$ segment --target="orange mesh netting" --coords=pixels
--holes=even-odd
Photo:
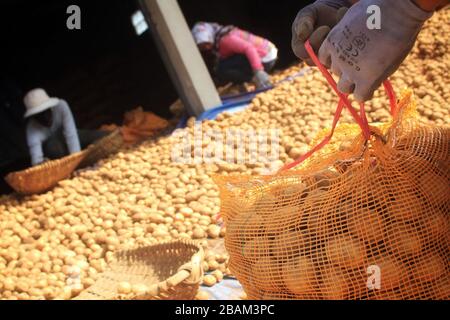
[[[121,130],[124,138],[125,142],[129,144],[133,144],[154,136],[158,134],[167,128],[169,124],[166,120],[150,112],[145,112],[141,106],[135,109],[126,113],[124,117],[124,123]],[[114,125],[104,125],[101,129],[108,131],[112,131],[118,127]]]
[[[297,170],[285,170],[270,176],[216,176],[215,180],[221,190],[221,212],[227,228],[225,243],[230,256],[230,269],[242,284],[250,299],[450,299],[449,254],[450,231],[449,227],[450,197],[450,129],[429,127],[419,123],[415,117],[415,103],[411,92],[405,92],[397,106],[391,101],[393,117],[392,123],[369,127],[369,137],[359,129],[365,125],[362,115],[360,125],[345,125],[336,127],[333,140],[287,168],[300,164]]]

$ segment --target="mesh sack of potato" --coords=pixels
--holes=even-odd
[[[239,279],[251,299],[445,299],[450,297],[449,265],[448,260],[450,232],[449,225],[450,199],[450,128],[431,128],[420,124],[414,118],[415,105],[410,91],[401,98],[397,115],[390,124],[372,127],[373,134],[368,141],[359,133],[358,126],[338,127],[332,142],[313,155],[296,170],[284,171],[272,176],[215,176],[221,192],[221,211],[227,227],[226,247],[230,255],[230,269]],[[375,267],[378,272],[372,276],[367,273]],[[373,278],[373,286],[367,284]]]
[[[389,123],[369,126],[365,117],[363,104],[359,115],[352,107],[346,96],[339,92],[330,74],[317,62],[318,66],[341,99],[335,117],[333,128],[317,146],[293,164],[288,165],[275,175],[263,176],[216,176],[215,180],[220,189],[221,210],[227,229],[225,243],[230,256],[229,268],[242,284],[250,299],[450,299],[450,268],[448,260],[450,232],[449,226],[450,198],[450,129],[427,126],[417,121],[416,105],[411,91],[405,92],[398,105],[389,82],[384,83],[390,98],[393,120]],[[344,106],[351,112],[358,125],[336,125]],[[288,170],[298,165],[298,170]]]

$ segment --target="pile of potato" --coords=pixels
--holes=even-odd
[[[318,131],[330,126],[337,100],[319,72],[312,68],[305,76],[282,84],[275,89],[257,96],[247,110],[235,115],[223,114],[215,121],[205,121],[202,127],[223,130],[232,128],[251,129],[272,127],[282,129],[280,158],[250,165],[235,165],[223,163],[209,165],[199,164],[185,165],[172,162],[171,153],[175,139],[169,136],[146,142],[137,147],[128,149],[100,163],[97,168],[78,172],[73,179],[64,181],[49,193],[22,198],[15,195],[0,197],[0,299],[70,299],[93,283],[114,257],[114,252],[171,239],[189,238],[201,240],[223,238],[226,230],[217,225],[217,215],[221,209],[218,189],[210,177],[214,174],[259,174],[274,170],[305,152]],[[425,122],[449,125],[449,114],[447,104],[449,93],[448,83],[449,79],[448,34],[442,32],[442,24],[449,22],[450,14],[448,10],[435,15],[420,35],[418,45],[406,62],[393,77],[394,87],[398,90],[405,86],[415,89],[420,100],[419,111]],[[367,108],[370,121],[384,121],[390,119],[384,93],[379,91]],[[210,270],[224,272],[225,262],[217,264],[206,261]],[[284,71],[276,80],[300,70],[302,65]],[[188,127],[184,131],[192,135],[194,120],[190,119]],[[346,112],[342,121],[353,122]],[[207,277],[206,282],[213,285],[213,278]],[[221,279],[220,273],[216,272],[215,279]]]

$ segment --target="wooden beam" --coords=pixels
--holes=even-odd
[[[205,111],[222,104],[218,93],[192,35],[188,25],[178,4],[177,0],[139,0],[149,24],[152,33],[163,60],[183,103],[190,114],[196,116],[200,115]]]

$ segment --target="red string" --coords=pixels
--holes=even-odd
[[[333,123],[330,134],[326,137],[317,145],[304,155],[299,158],[292,163],[286,165],[278,171],[280,172],[291,169],[301,164],[315,153],[321,149],[330,142],[334,134],[338,122],[339,122],[344,106],[348,109],[355,120],[362,130],[364,136],[367,140],[371,137],[371,133],[365,111],[365,107],[364,103],[360,103],[360,115],[358,115],[357,111],[352,107],[347,95],[339,91],[336,83],[332,76],[324,66],[322,65],[311,46],[309,40],[305,44],[306,50],[315,64],[324,76],[332,88],[339,97],[340,99],[338,106],[335,112]],[[392,86],[389,80],[384,81],[384,86],[390,101],[391,113],[394,117],[397,107],[396,97]]]
[[[394,118],[396,116],[397,110],[397,100],[395,92],[390,81],[388,80],[386,80],[383,84],[386,92],[389,98],[391,110],[391,114]]]
[[[292,163],[286,165],[282,168],[281,168],[280,172],[293,168],[299,165],[309,158],[310,157],[316,152],[323,148],[332,138],[338,122],[340,118],[345,105],[344,104],[342,100],[340,100],[337,108],[335,113],[332,128],[330,134],[326,137],[317,145],[311,150],[307,153]]]
[[[332,88],[339,97],[350,112],[353,117],[357,123],[361,128],[366,139],[370,139],[370,128],[358,114],[356,110],[352,107],[347,95],[344,94],[338,90],[337,85],[331,74],[329,72],[322,64],[319,60],[311,46],[309,40],[305,44],[306,50],[315,64],[324,76]]]

